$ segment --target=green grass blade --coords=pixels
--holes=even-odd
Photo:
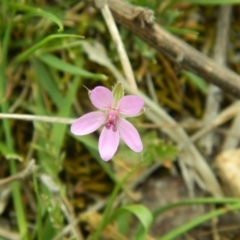
[[[155,210],[153,213],[153,214],[155,218],[160,215],[164,213],[165,211],[170,210],[177,207],[192,205],[207,204],[233,204],[239,202],[239,199],[235,198],[225,198],[221,199],[211,198],[197,198],[195,199],[183,200],[178,202],[169,204],[160,208]]]
[[[54,179],[58,181],[58,176],[61,165],[56,161],[58,158],[57,153],[55,154],[51,151],[56,148],[51,143],[49,137],[52,133],[52,128],[48,128],[48,124],[42,123],[35,123],[34,126],[35,131],[38,136],[38,140],[35,149],[37,149],[36,154],[39,164],[39,172],[48,175]],[[44,239],[52,239],[56,235],[58,231],[54,226],[53,219],[50,213],[51,212],[47,203],[49,199],[52,199],[53,195],[42,182],[39,182],[39,186],[38,183],[35,183],[34,188],[35,192],[36,192],[39,214],[36,224],[36,229],[34,233],[38,238],[38,240]],[[36,108],[34,114],[45,115],[49,114],[45,107],[42,94],[42,86],[39,80],[38,82],[37,80],[34,97]],[[40,70],[41,70],[41,66],[39,69],[38,60],[34,61],[34,68]],[[52,81],[49,75],[49,72],[44,68],[47,79]],[[38,229],[42,229],[39,234]],[[62,99],[62,95],[58,98]]]
[[[198,217],[198,218],[191,221],[186,224],[182,225],[181,227],[177,228],[166,234],[165,235],[158,238],[160,240],[171,240],[175,239],[181,235],[196,227],[205,222],[217,217],[225,214],[229,212],[234,211],[240,210],[240,203],[238,202],[239,203],[232,204],[222,208],[203,215],[203,216]]]
[[[77,66],[75,66],[66,62],[65,62],[59,58],[51,54],[42,54],[38,56],[39,59],[46,64],[54,68],[66,72],[64,73],[68,73],[76,75],[87,78],[90,78],[96,80],[105,80],[107,79],[106,75],[102,74],[95,74],[82,69]]]
[[[25,60],[33,53],[49,42],[55,39],[62,38],[83,38],[82,36],[71,34],[53,34],[46,37],[39,42],[34,45],[22,53],[18,55],[15,59],[16,62],[21,62]]]
[[[155,220],[159,215],[160,215],[167,211],[177,207],[193,205],[206,204],[232,204],[239,203],[239,199],[235,198],[225,198],[221,199],[215,198],[197,198],[193,199],[190,199],[184,200],[166,205],[166,206],[161,207],[153,211],[153,216]],[[140,225],[137,230],[136,233],[137,236],[142,234],[144,230],[142,226]]]
[[[42,218],[46,210],[45,210],[43,205],[42,202],[38,185],[37,179],[37,175],[36,170],[33,174],[33,182],[34,190],[37,201],[37,213],[38,213],[36,217],[36,223],[35,234],[37,234],[37,239],[40,240],[42,239]]]
[[[69,86],[70,86],[67,92],[67,94],[65,98],[62,98],[61,104],[62,106],[59,110],[57,116],[62,117],[68,117],[70,114],[71,110],[71,106],[73,103],[75,99],[76,94],[78,89],[78,87],[81,81],[81,80],[78,76],[74,78],[74,79]],[[56,148],[60,150],[64,137],[66,130],[68,127],[67,125],[61,124],[54,124],[50,138],[51,142],[53,142],[54,143]]]
[[[23,161],[23,158],[19,155],[13,152],[12,153],[12,149],[9,149],[8,145],[4,143],[0,142],[0,152],[7,160],[10,159],[14,159],[19,161]]]
[[[190,81],[203,93],[205,94],[207,92],[208,88],[208,84],[203,79],[196,75],[188,71],[184,71],[186,70],[182,71],[182,72],[189,80]]]
[[[2,52],[0,68],[0,108],[2,112],[8,112],[9,108],[7,101],[2,101],[5,97],[5,93],[7,80],[5,76],[6,69],[7,63],[7,55],[10,41],[10,37],[12,26],[12,20],[7,26],[4,33],[3,37],[2,46]],[[28,240],[27,233],[27,223],[23,204],[21,196],[20,185],[19,181],[15,181],[11,183],[12,189],[12,193],[15,211],[16,211],[16,215],[18,226],[22,240]],[[14,154],[14,145],[13,140],[11,134],[11,130],[10,125],[8,120],[2,120],[1,122],[3,125],[3,129],[5,137],[6,143],[7,148]],[[9,159],[10,169],[11,174],[13,175],[17,173],[16,163],[15,159]],[[11,12],[10,19],[14,19],[14,12]],[[6,9],[9,6],[5,5]],[[8,2],[3,3],[6,4]]]
[[[51,77],[47,68],[39,60],[34,58],[32,62],[34,67],[34,71],[36,72],[37,80],[40,86],[46,91],[58,108],[59,109],[63,106],[62,103],[62,96],[56,85],[53,81]],[[44,114],[43,112],[42,114]]]
[[[40,8],[33,7],[28,5],[14,2],[9,1],[9,5],[16,10],[18,10],[28,12],[32,14],[32,15],[39,16],[46,18],[56,23],[57,24],[59,28],[59,32],[64,30],[64,27],[60,19],[58,18],[53,14]]]
[[[172,33],[181,35],[190,34],[196,36],[200,35],[199,34],[199,32],[193,30],[181,28],[174,27],[170,26],[172,27],[166,27],[166,31],[167,30]]]

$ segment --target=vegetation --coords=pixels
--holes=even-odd
[[[115,240],[130,239],[159,239],[163,240],[178,239],[212,239],[229,234],[234,237],[239,236],[239,220],[232,212],[239,211],[240,184],[238,180],[240,175],[238,149],[240,137],[238,133],[239,111],[239,102],[232,96],[220,88],[213,97],[216,108],[208,103],[212,86],[203,79],[186,69],[181,69],[178,63],[150,46],[120,24],[117,25],[135,76],[137,90],[134,94],[140,96],[145,101],[145,112],[134,118],[127,119],[137,128],[143,143],[142,153],[134,152],[121,142],[111,161],[103,161],[99,155],[98,142],[101,129],[89,135],[77,136],[71,133],[70,126],[76,119],[85,114],[96,110],[89,98],[89,91],[100,85],[111,89],[120,80],[125,87],[125,95],[133,94],[121,63],[121,58],[100,10],[86,1],[69,0],[65,1],[28,0],[24,1],[2,0],[0,4],[0,106],[1,110],[0,117],[0,239],[42,240],[51,239],[111,239]],[[154,11],[156,23],[169,32],[204,54],[214,58],[217,63],[227,65],[235,72],[240,73],[239,52],[239,22],[240,0],[147,0],[131,0],[132,4],[146,7]],[[220,63],[216,56],[219,28],[217,24],[225,15],[229,25],[220,25],[221,31],[229,27],[229,34],[221,37],[228,41],[221,57],[226,60]],[[212,118],[208,118],[209,114],[207,108],[216,113]]]

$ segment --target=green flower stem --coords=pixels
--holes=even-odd
[[[123,185],[126,181],[131,175],[132,173],[136,171],[136,169],[140,166],[141,162],[140,162],[136,164],[133,169],[126,174],[122,180],[118,182],[114,189],[113,193],[111,195],[107,205],[104,212],[102,222],[100,223],[93,236],[91,239],[92,240],[96,240],[100,239],[100,237],[101,233],[104,228],[108,223],[111,210],[115,200],[116,199],[119,192]]]

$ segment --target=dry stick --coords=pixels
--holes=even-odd
[[[230,21],[231,17],[231,6],[220,6],[217,27],[216,42],[214,50],[214,60],[220,65],[224,66],[226,63],[227,48],[229,40]],[[207,125],[214,120],[217,116],[220,108],[220,104],[222,100],[222,90],[218,87],[214,85],[210,85],[209,87],[206,104],[205,110],[205,114],[204,119],[205,125]],[[210,155],[212,152],[214,141],[214,133],[210,132],[201,139],[199,143],[206,153],[206,154]]]
[[[66,197],[57,196],[60,203],[63,214],[64,212],[65,217],[69,223],[69,224],[71,227],[72,232],[73,236],[73,239],[79,240],[83,240],[84,238],[82,233],[77,224],[76,224],[80,219],[75,217],[72,207],[71,208],[70,203]]]
[[[227,135],[226,136],[222,149],[222,151],[227,151],[225,150],[233,149],[237,147],[240,139],[239,128],[240,130],[240,113],[238,113],[235,118],[234,117],[233,123],[229,130]],[[239,103],[240,103],[240,101],[235,101]]]
[[[157,104],[159,103],[155,88],[151,77],[149,73],[147,73],[146,77],[147,83],[147,87],[150,95],[154,102]]]
[[[23,90],[17,99],[9,109],[10,114],[11,113],[15,112],[17,108],[21,105],[22,101],[26,98],[30,87],[30,81],[28,80],[26,80],[26,83]]]
[[[35,164],[35,160],[31,159],[33,160],[30,160],[25,168],[21,171],[11,176],[0,180],[0,184],[1,200],[1,205],[0,210],[1,214],[2,212],[5,208],[6,202],[5,204],[5,199],[9,199],[8,198],[11,192],[9,188],[9,192],[8,189],[9,186],[13,181],[22,180],[26,178],[30,175],[37,170],[38,166]],[[9,232],[6,231],[5,233],[3,229],[0,229],[0,236],[3,236]],[[12,233],[14,234],[8,237],[10,238],[6,237],[8,239],[14,239],[14,236],[18,237],[16,236],[19,234],[16,234]],[[20,237],[16,239],[20,239]]]
[[[172,129],[176,128],[193,129],[198,129],[204,126],[203,125],[201,122],[196,121],[191,123],[187,122],[173,124],[169,123],[163,124],[145,123],[137,123],[136,126],[140,128],[155,129],[168,128],[172,128]]]
[[[0,119],[15,119],[29,121],[37,121],[51,123],[69,124],[71,124],[77,119],[65,118],[54,117],[42,116],[38,116],[27,114],[16,114],[0,113]]]
[[[48,123],[65,124],[71,124],[77,119],[67,118],[56,117],[42,116],[37,115],[21,114],[17,114],[11,113],[13,114],[5,113],[0,113],[0,119],[12,119],[25,121],[42,122]],[[143,124],[141,123],[137,124],[138,127],[151,129],[162,128],[180,128],[193,129],[200,128],[203,126],[202,122],[196,122],[198,121],[191,123],[187,123],[165,124]],[[27,157],[28,160],[32,157]],[[30,154],[26,154],[30,156],[32,155]]]
[[[184,68],[189,70],[206,80],[218,86],[225,91],[239,98],[240,98],[240,78],[237,74],[225,67],[218,64],[176,37],[169,33],[156,23],[148,24],[143,24],[143,22],[151,22],[151,16],[144,9],[140,11],[140,7],[136,7],[122,0],[108,0],[108,5],[114,15],[116,21],[130,30],[156,49],[164,53],[170,57]]]
[[[14,175],[0,180],[0,187],[1,187],[12,182],[13,181],[20,180],[25,178],[30,175],[37,169],[37,165],[35,164],[35,160],[31,160],[26,167],[26,168]]]
[[[191,136],[190,141],[190,142],[183,143],[181,147],[180,148],[182,149],[186,147],[191,143],[195,142],[196,141],[217,127],[233,118],[235,116],[240,113],[240,101],[236,101],[235,103],[226,108],[220,113],[218,115],[213,121],[206,126],[197,131],[194,135]]]
[[[227,134],[222,147],[222,151],[225,151],[229,149],[233,149],[237,147],[239,143],[240,138],[239,134],[237,136],[236,133],[239,133],[240,126],[240,113],[238,114],[237,114],[233,121],[233,122],[229,130],[229,134]],[[230,6],[226,6],[226,8],[231,8]],[[236,101],[239,102],[240,104],[240,101]]]
[[[70,223],[61,230],[53,239],[54,240],[64,239],[64,235],[65,236],[71,232],[72,228],[79,223],[81,219],[80,220],[81,214],[79,217]]]
[[[0,229],[0,236],[4,238],[4,239],[13,240],[21,240],[21,237],[19,233],[15,233],[10,230],[7,229],[2,226]]]
[[[113,17],[109,8],[107,4],[105,4],[101,9],[101,11],[107,25],[113,40],[115,42],[117,49],[121,62],[125,75],[125,76],[128,81],[130,87],[130,91],[133,93],[136,93],[137,89],[137,87],[132,69],[131,65],[125,50],[120,36],[116,25]]]

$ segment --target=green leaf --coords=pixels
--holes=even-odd
[[[156,132],[148,132],[150,133],[145,133],[143,137],[142,138],[145,147],[144,154],[144,161],[148,163],[152,163],[151,162],[156,160],[161,162],[165,160],[171,161],[175,160],[179,152],[179,149],[171,143],[168,143],[162,140],[159,140],[158,135],[157,137]]]
[[[124,89],[122,83],[119,81],[118,81],[113,88],[112,92],[114,97],[114,106],[117,106],[118,101],[124,96]]]
[[[145,237],[153,221],[153,217],[151,212],[144,206],[139,204],[134,204],[132,205],[126,205],[119,208],[114,211],[112,215],[109,219],[109,223],[110,222],[114,220],[123,214],[124,214],[127,212],[129,212],[133,214],[138,218],[142,225],[144,229],[144,233],[140,236],[138,236],[137,240],[141,239],[145,239]]]
[[[203,79],[196,75],[188,71],[184,71],[186,70],[182,71],[185,76],[203,93],[206,93],[208,88],[208,85]]]
[[[71,106],[73,103],[75,99],[79,84],[80,84],[81,80],[82,79],[77,76],[76,76],[71,83],[67,92],[66,96],[63,99],[62,97],[61,105],[65,107],[59,107],[57,116],[62,117],[69,117],[71,110]],[[63,143],[65,133],[68,126],[65,124],[54,124],[53,127],[50,138],[50,141],[55,144],[55,148],[60,150]]]
[[[82,36],[71,34],[53,34],[46,37],[42,40],[31,47],[22,53],[18,55],[15,59],[16,62],[21,62],[25,60],[35,51],[39,49],[43,46],[50,41],[54,39],[61,38],[83,38]]]
[[[166,31],[167,30],[170,32],[181,35],[189,34],[197,36],[199,35],[199,32],[188,29],[174,27],[170,26],[172,27],[166,27]]]
[[[71,64],[70,64],[51,54],[42,54],[38,56],[39,59],[46,64],[57,69],[65,72],[68,73],[81,76],[81,77],[90,78],[96,80],[106,80],[107,78],[107,76],[103,74],[96,74],[89,72]]]
[[[128,235],[127,234],[130,229],[131,225],[132,216],[130,212],[126,212],[118,216],[117,221],[117,228],[118,232],[119,232],[124,235]]]
[[[21,162],[23,161],[23,158],[19,155],[15,153],[8,148],[8,146],[3,143],[0,142],[0,153],[8,160],[15,159]]]
[[[166,143],[162,141],[158,141],[160,142],[156,145],[155,144],[155,149],[158,154],[160,159],[163,160],[175,160],[176,157],[179,151],[177,147],[174,146],[170,143]]]
[[[61,21],[61,20],[51,13],[48,12],[40,8],[33,7],[28,5],[14,2],[11,2],[10,0],[9,4],[11,7],[17,10],[19,10],[31,13],[32,15],[39,16],[46,18],[54,22],[59,26],[59,30],[57,31],[63,31],[64,27]]]
[[[104,211],[103,218],[101,222],[97,227],[97,228],[92,237],[92,240],[98,240],[104,227],[109,223],[109,218],[111,211],[112,207],[117,196],[120,190],[123,186],[127,180],[137,169],[140,165],[141,163],[140,161],[119,181],[118,181],[109,199],[106,207]],[[140,240],[139,238],[138,240]]]
[[[41,87],[46,90],[46,91],[52,99],[59,109],[63,106],[62,103],[62,95],[61,93],[54,82],[53,81],[49,72],[46,66],[39,61],[39,60],[34,58],[32,62],[34,71],[35,71],[37,78],[38,81]],[[47,113],[43,113],[41,114],[45,114]],[[40,114],[39,112],[38,114]]]

